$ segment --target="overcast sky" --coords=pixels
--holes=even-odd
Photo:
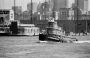
[[[12,7],[14,5],[14,1],[13,3],[14,0],[0,0],[0,9],[11,9],[11,5]],[[20,0],[16,0],[16,5],[21,6],[22,6],[23,10],[26,10],[27,8],[27,2],[28,4],[31,0]],[[33,0],[31,1],[36,2],[37,2],[37,3],[45,1],[46,0]],[[75,0],[69,0],[70,4]],[[88,1],[90,2],[90,0]],[[90,8],[89,9],[90,11]],[[90,4],[90,3],[89,3],[89,4]]]

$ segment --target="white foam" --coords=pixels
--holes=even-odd
[[[27,54],[28,53],[29,54],[35,52],[33,51],[20,51],[22,52],[10,53],[5,53],[8,55],[18,55]]]
[[[41,43],[47,43],[49,41],[38,41]]]
[[[90,41],[76,41],[73,43],[90,43]]]

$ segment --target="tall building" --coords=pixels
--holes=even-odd
[[[12,6],[12,8],[15,12],[15,13],[19,14],[22,13],[22,6]]]
[[[32,2],[32,7],[31,7],[31,2],[27,4],[27,10],[30,11],[32,10],[32,12],[36,12],[37,10],[38,3]],[[31,9],[32,8],[32,9]]]
[[[14,6],[13,5],[12,10],[14,10],[14,19],[17,20],[21,20],[22,12],[22,6]]]
[[[23,14],[23,20],[30,20],[30,15],[29,11],[24,11]]]
[[[39,2],[38,6],[37,7],[37,12],[40,12],[40,10],[42,3]]]
[[[68,0],[53,0],[49,1],[52,3],[50,3],[52,8],[52,5],[55,11],[59,11],[60,8],[68,8],[68,3],[69,5]]]
[[[75,5],[83,11],[85,12],[88,11],[88,0],[75,0]]]
[[[39,12],[41,19],[39,20],[47,20],[49,16],[49,3],[47,2],[42,2],[44,3],[39,3],[37,9],[38,13]]]
[[[59,20],[74,20],[74,10],[73,10],[70,8],[60,8],[59,13]]]

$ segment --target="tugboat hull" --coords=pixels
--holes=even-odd
[[[60,38],[53,37],[49,35],[43,34],[39,34],[39,40],[42,41],[49,41],[60,42]]]
[[[65,36],[55,35],[52,36],[43,34],[39,34],[39,40],[42,41],[51,41],[55,42],[68,43],[73,43],[75,41],[79,41],[75,38]]]
[[[75,41],[77,41],[77,39],[75,38],[70,37],[65,35],[62,29],[62,28],[57,25],[57,21],[56,23],[54,20],[48,22],[48,27],[46,28],[46,32],[42,32],[42,34],[39,34],[39,40],[42,41],[51,41],[58,42],[71,43]]]

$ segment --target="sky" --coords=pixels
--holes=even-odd
[[[0,9],[12,9],[10,8],[14,5],[14,1],[13,3],[14,0],[4,0],[0,0]],[[18,6],[22,6],[23,11],[25,11],[27,8],[27,2],[28,4],[31,0],[15,0],[16,1],[16,5]],[[37,3],[42,2],[46,0],[33,0],[32,1]],[[69,0],[69,2],[70,4],[74,2],[74,0]],[[89,1],[88,5],[89,4],[90,5],[90,0]],[[90,6],[89,8],[90,11]]]

